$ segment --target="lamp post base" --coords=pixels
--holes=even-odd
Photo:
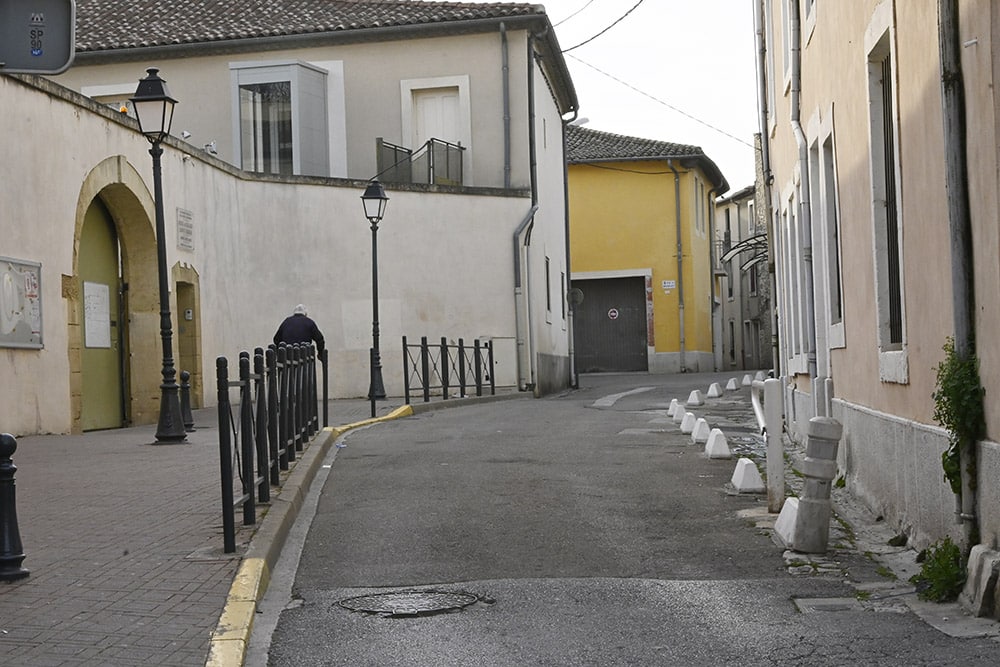
[[[181,411],[178,389],[176,385],[171,386],[161,385],[161,398],[159,418],[157,429],[155,436],[158,443],[164,443],[168,444],[184,442],[186,438],[186,431]]]

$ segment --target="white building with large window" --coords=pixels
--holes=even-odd
[[[191,372],[194,406],[213,403],[214,358],[269,343],[278,323],[303,302],[326,336],[334,397],[366,395],[373,326],[371,233],[359,199],[369,178],[379,177],[391,200],[378,234],[382,366],[387,393],[403,394],[402,336],[493,341],[496,383],[543,395],[570,382],[570,314],[553,308],[565,295],[568,260],[563,128],[579,104],[552,27],[541,6],[527,3],[402,2],[301,2],[294,14],[281,2],[254,3],[252,15],[233,12],[230,4],[176,1],[164,15],[160,1],[78,0],[77,58],[68,72],[47,79],[0,77],[0,103],[10,121],[0,128],[4,149],[21,157],[0,166],[12,218],[26,222],[4,235],[4,270],[17,284],[17,321],[2,321],[0,375],[15,379],[19,400],[0,401],[0,425],[15,433],[61,432],[153,422],[157,413],[160,359],[150,156],[146,140],[136,132],[129,101],[147,68],[156,67],[178,103],[162,161],[170,299],[178,369]],[[93,337],[99,323],[107,336]]]

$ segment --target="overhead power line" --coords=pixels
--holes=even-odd
[[[702,125],[710,129],[751,148],[754,148],[753,144],[705,121],[648,93],[625,81],[585,61],[574,55],[570,54],[569,57],[626,87]]]
[[[639,0],[636,4],[623,15],[611,24],[599,32],[588,39],[572,47],[563,50],[563,53],[567,53],[590,42],[604,34],[623,20],[644,2],[646,0]]]
[[[595,0],[589,0],[582,7],[571,14],[554,25],[553,27],[557,27],[563,23],[574,17],[580,13],[592,4]]]

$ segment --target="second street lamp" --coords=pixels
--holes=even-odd
[[[134,96],[130,99],[142,133],[151,144],[150,154],[153,160],[153,174],[158,277],[159,282],[160,324],[163,353],[161,394],[159,418],[155,437],[158,442],[181,442],[187,438],[182,416],[172,350],[172,330],[167,271],[161,169],[162,141],[169,135],[175,101],[170,95],[164,80],[158,76],[158,68],[148,68],[146,78],[140,80]]]
[[[383,187],[378,180],[372,180],[361,197],[366,217],[370,223],[372,235],[372,288],[373,310],[373,346],[370,352],[370,375],[369,398],[371,405],[371,418],[376,417],[376,399],[382,399],[386,398],[382,375],[379,346],[378,272],[377,249],[377,233],[378,225],[384,214],[388,200]]]

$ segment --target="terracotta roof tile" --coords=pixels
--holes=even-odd
[[[530,3],[419,1],[414,0],[77,0],[77,53],[269,37],[339,32],[370,28],[441,23],[545,14],[542,5]]]
[[[632,137],[571,125],[567,129],[567,160],[571,163],[618,160],[635,160],[689,157],[704,157],[701,147],[696,146]]]

